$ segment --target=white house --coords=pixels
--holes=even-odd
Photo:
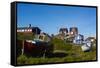
[[[78,44],[82,44],[83,42],[84,36],[80,34],[79,34],[75,35],[75,36],[73,40],[73,43]]]

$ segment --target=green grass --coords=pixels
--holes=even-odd
[[[68,43],[67,43],[64,41],[60,39],[54,38],[53,38],[51,42],[54,46],[54,50],[60,50],[67,51],[71,49],[72,48],[72,44]]]
[[[27,34],[23,33],[17,33],[17,39],[20,40],[33,40],[35,36],[33,33],[25,33]]]
[[[20,55],[17,59],[17,61],[19,65],[22,64],[36,64],[49,63],[53,63],[66,62],[71,62],[75,61],[73,62],[78,61],[85,61],[96,60],[96,50],[93,50],[89,52],[85,52],[81,51],[80,47],[78,46],[72,46],[72,50],[71,51],[67,51],[66,53],[67,55],[63,57],[49,57],[51,58],[45,57],[46,58],[42,57],[37,58],[35,57],[28,57],[24,55]],[[61,53],[63,52],[56,51],[54,52]],[[77,48],[77,49],[76,50],[76,48]]]
[[[22,56],[18,57],[17,61],[19,65],[22,64],[37,64],[48,63],[52,63],[63,62],[63,60],[60,60],[62,59],[55,57],[57,58],[42,58],[44,57],[37,58],[29,57],[29,58],[24,56],[23,54],[23,56],[21,55]],[[24,59],[24,60],[23,61],[23,59]]]
[[[51,45],[52,43],[54,48],[53,52],[53,56],[51,57],[37,57],[39,58],[35,57],[30,56],[30,57],[25,55],[21,55],[18,57],[17,58],[17,63],[18,65],[27,64],[37,64],[48,63],[52,63],[67,62],[84,61],[96,60],[96,48],[97,47],[93,46],[91,51],[89,52],[84,52],[82,51],[80,46],[77,46],[73,44],[67,42],[67,44],[65,41],[55,38],[53,38],[51,42]],[[58,55],[56,54],[65,54],[63,57],[57,56],[54,55]],[[19,40],[20,39],[24,38],[23,37],[22,38],[20,34]],[[31,40],[31,37],[30,38]]]

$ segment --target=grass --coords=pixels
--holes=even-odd
[[[62,57],[57,56],[53,57],[55,56],[51,57],[44,57],[46,58],[42,57],[37,57],[39,58],[35,57],[28,57],[25,55],[20,55],[17,59],[17,61],[19,65],[22,64],[36,64],[49,63],[53,63],[66,62],[70,62],[81,61],[85,61],[96,60],[96,50],[93,50],[89,52],[84,52],[80,50],[82,49],[78,46],[72,46],[72,49],[66,52],[65,51],[66,55]],[[56,53],[62,54],[61,53],[63,52],[57,51],[53,52]],[[77,49],[76,50],[76,48],[77,48]]]
[[[51,45],[52,43],[54,48],[52,49],[54,49],[53,52],[50,57],[36,57],[24,55],[21,55],[17,57],[17,63],[18,65],[27,64],[37,64],[52,63],[67,62],[73,62],[77,61],[75,62],[80,61],[87,61],[96,60],[96,46],[93,46],[91,51],[87,52],[83,52],[81,49],[81,47],[67,42],[67,44],[65,41],[55,38],[53,38],[51,42]],[[20,39],[24,38],[20,35],[19,39]],[[31,37],[30,38],[31,40]]]
[[[60,50],[67,51],[71,49],[73,45],[69,43],[67,43],[64,41],[60,39],[54,38],[53,38],[51,42],[54,46],[54,50]]]
[[[25,33],[27,34],[23,33],[17,33],[17,39],[20,40],[28,40],[26,39],[31,40],[33,40],[35,36],[33,33]]]
[[[23,56],[21,55],[22,56],[18,57],[17,61],[19,65],[22,64],[36,64],[49,63],[54,63],[61,62],[63,61],[59,59],[61,58],[56,58],[58,57],[54,58],[42,58],[44,57],[37,58],[33,57],[35,58],[32,57],[29,57],[29,58],[24,55]],[[20,61],[20,59],[24,58],[22,59],[26,58],[25,59],[24,61]]]

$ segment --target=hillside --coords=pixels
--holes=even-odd
[[[25,55],[19,55],[21,56],[17,57],[17,61],[19,65],[22,64],[35,64],[50,63],[56,63],[67,62],[71,62],[75,61],[73,62],[80,61],[87,61],[96,60],[96,46],[93,46],[91,50],[92,51],[87,52],[83,52],[81,49],[81,46],[75,45],[71,43],[63,41],[63,40],[55,38],[54,37],[50,43],[51,44],[53,44],[53,53],[51,53],[47,55],[40,57],[29,56]],[[27,37],[20,34],[16,37],[19,39],[32,39],[35,37],[32,35],[27,36]]]

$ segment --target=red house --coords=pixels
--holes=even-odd
[[[18,27],[17,30],[18,33],[31,33],[40,34],[41,30],[37,27],[31,27],[31,24],[29,24],[29,27]]]

